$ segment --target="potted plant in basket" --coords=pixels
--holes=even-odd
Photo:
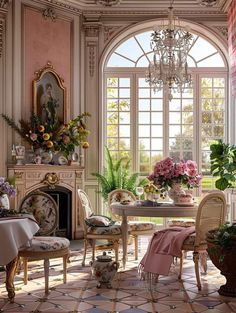
[[[236,297],[236,269],[235,265],[236,261],[236,255],[234,252],[236,249],[236,224],[231,224],[226,223],[218,229],[212,230],[208,232],[206,238],[208,246],[207,250],[210,258],[215,266],[221,271],[221,274],[225,276],[226,280],[226,284],[221,286],[218,291],[220,295]]]

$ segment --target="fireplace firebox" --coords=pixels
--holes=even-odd
[[[24,165],[8,165],[8,176],[15,176],[16,180],[17,194],[15,198],[11,199],[11,207],[17,209],[22,198],[31,192],[38,189],[51,195],[57,203],[59,207],[59,224],[57,230],[57,236],[64,236],[70,239],[78,239],[83,237],[83,232],[82,228],[79,224],[78,198],[77,189],[84,189],[84,168],[83,168],[76,164],[70,165],[50,165],[26,164]]]

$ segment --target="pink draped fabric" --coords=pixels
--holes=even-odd
[[[190,227],[173,227],[162,230],[154,233],[154,234],[149,245],[146,253],[140,263],[143,272],[151,273],[159,275],[168,275],[170,267],[173,261],[173,257],[181,257],[182,253],[182,246],[185,239],[191,234],[195,232],[195,227],[194,226]]]

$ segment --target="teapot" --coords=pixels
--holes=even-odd
[[[90,262],[91,270],[92,270],[92,274],[97,281],[98,283],[96,288],[100,288],[102,284],[106,285],[108,289],[109,288],[112,288],[111,283],[111,282],[115,275],[119,267],[119,263],[115,261],[112,261],[112,257],[107,255],[104,251],[103,254],[99,256],[96,257],[97,260],[93,261]]]

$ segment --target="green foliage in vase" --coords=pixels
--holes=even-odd
[[[47,151],[61,151],[67,158],[71,152],[74,152],[76,146],[80,146],[85,149],[89,148],[89,143],[87,142],[87,138],[90,132],[87,128],[86,119],[91,116],[89,113],[85,112],[71,120],[67,124],[63,124],[56,119],[53,124],[50,119],[43,122],[41,118],[32,113],[28,122],[22,119],[20,119],[18,125],[14,120],[5,114],[1,114],[3,118],[11,128],[15,130],[22,138],[32,146],[34,150],[41,149]]]
[[[236,161],[236,146],[223,143],[223,140],[219,140],[211,144],[210,148],[211,152],[210,156],[211,162],[211,173],[218,178],[215,182],[215,186],[217,189],[224,190],[227,188],[231,188],[235,187]]]
[[[136,195],[135,188],[138,186],[144,186],[149,181],[145,178],[139,181],[139,173],[132,173],[131,175],[130,168],[130,159],[125,158],[121,158],[116,161],[113,160],[109,149],[105,146],[106,165],[104,169],[103,174],[99,173],[92,173],[92,175],[96,177],[99,183],[101,189],[100,192],[106,202],[108,198],[108,194],[112,191],[116,189],[125,189],[130,191]]]

